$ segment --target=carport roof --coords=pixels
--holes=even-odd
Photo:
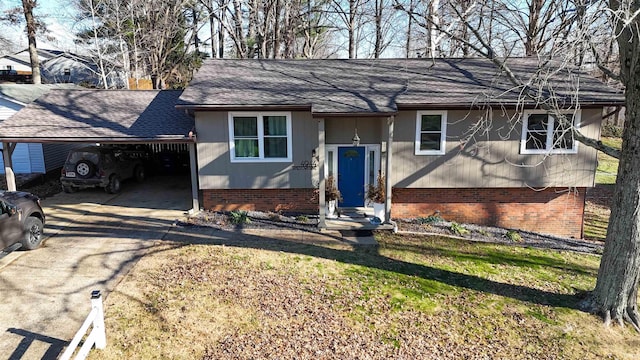
[[[187,136],[194,126],[194,119],[183,111],[175,108],[178,98],[182,95],[182,90],[70,90],[53,90],[39,98],[0,124],[0,141],[5,142],[120,142],[188,142],[193,141]]]

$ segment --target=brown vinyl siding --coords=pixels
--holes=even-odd
[[[197,136],[197,151],[199,182],[201,189],[238,189],[281,188],[313,188],[312,169],[295,169],[294,166],[311,161],[312,150],[318,148],[318,127],[317,120],[312,118],[309,112],[291,112],[292,124],[292,163],[280,162],[275,163],[263,162],[234,163],[230,162],[229,143],[228,112],[215,112],[196,112],[195,116]]]
[[[401,111],[396,117],[395,125],[392,181],[394,187],[407,188],[424,188],[531,187],[566,186],[588,187],[593,186],[596,163],[596,151],[579,143],[577,154],[536,155],[520,155],[520,143],[522,124],[519,120],[513,126],[508,119],[513,116],[513,112],[504,115],[499,111],[494,111],[490,130],[486,134],[479,132],[465,143],[472,125],[486,113],[482,111],[474,111],[450,110],[448,114],[446,149],[445,155],[416,155],[414,150],[416,111]],[[581,131],[588,137],[598,137],[601,118],[601,109],[583,109],[581,116]]]
[[[578,154],[534,155],[520,153],[522,122],[513,118],[513,111],[505,114],[494,110],[490,130],[486,133],[479,132],[466,143],[464,142],[472,125],[487,112],[481,111],[449,110],[447,116],[446,154],[442,155],[415,155],[416,111],[401,111],[395,118],[392,183],[396,188],[502,188],[525,187],[539,188],[548,187],[593,187],[597,151],[578,143]],[[198,161],[200,188],[207,189],[310,188],[317,182],[317,172],[310,169],[294,169],[294,165],[300,165],[311,160],[311,151],[318,148],[318,124],[309,112],[297,111],[292,112],[292,129],[293,163],[231,163],[229,155],[229,133],[227,112],[212,112],[196,112],[196,126],[198,137]],[[357,124],[361,144],[380,144],[387,139],[386,117],[345,118],[325,118],[327,144],[350,144]],[[583,109],[581,115],[581,130],[585,136],[598,138],[601,118],[601,109]],[[383,147],[382,160],[386,156]]]
[[[382,130],[381,126],[384,122],[380,118],[374,117],[366,117],[364,118],[329,118],[325,119],[326,138],[326,144],[337,144],[346,145],[351,144],[355,133],[355,129],[357,126],[359,138],[361,139],[360,144],[379,144],[382,138]]]

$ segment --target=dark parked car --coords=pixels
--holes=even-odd
[[[45,221],[45,215],[40,205],[40,201],[38,197],[32,194],[24,192],[20,192],[0,191],[0,249],[9,252],[21,247],[30,250],[34,249],[40,246],[43,236],[43,229]]]
[[[145,164],[149,159],[149,153],[145,148],[132,146],[89,146],[71,150],[63,167],[60,180],[64,192],[74,192],[79,189],[95,187],[101,187],[110,193],[118,193],[121,188],[121,181],[134,177],[141,183],[146,177]]]

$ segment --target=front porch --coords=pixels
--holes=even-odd
[[[315,170],[315,176],[318,180],[319,210],[319,216],[318,227],[322,229],[335,230],[397,230],[396,225],[391,221],[392,191],[391,165],[392,159],[394,124],[395,117],[377,114],[367,120],[379,119],[378,125],[368,126],[369,133],[362,134],[362,140],[358,133],[357,119],[353,120],[354,131],[351,145],[347,143],[345,136],[351,136],[351,131],[344,127],[345,122],[348,118],[338,117],[339,121],[329,121],[331,131],[327,132],[327,121],[323,118],[315,118],[318,122],[318,150],[313,152],[316,157],[318,165]],[[379,215],[381,222],[376,223],[371,221],[373,217],[373,209],[365,207],[368,202],[365,195],[368,185],[376,181],[377,176],[382,176],[388,179],[384,186],[384,216]],[[327,216],[326,204],[329,200],[326,193],[328,177],[333,177],[337,179],[338,189],[342,194],[344,204],[339,217],[333,219]],[[377,128],[381,131],[371,131],[371,128]],[[342,166],[344,158],[346,165]]]

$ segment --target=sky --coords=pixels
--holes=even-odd
[[[78,50],[73,41],[74,26],[73,15],[73,7],[69,5],[70,0],[39,0],[34,12],[38,16],[42,18],[47,25],[49,31],[48,37],[41,35],[37,35],[37,47],[45,49],[54,49],[65,50],[77,53],[79,49]],[[17,26],[10,26],[3,23],[0,27],[0,33],[5,37],[12,40],[18,48],[13,50],[18,51],[27,47],[27,39],[24,30],[24,24]],[[0,0],[0,12],[17,6],[21,6],[21,0]]]

